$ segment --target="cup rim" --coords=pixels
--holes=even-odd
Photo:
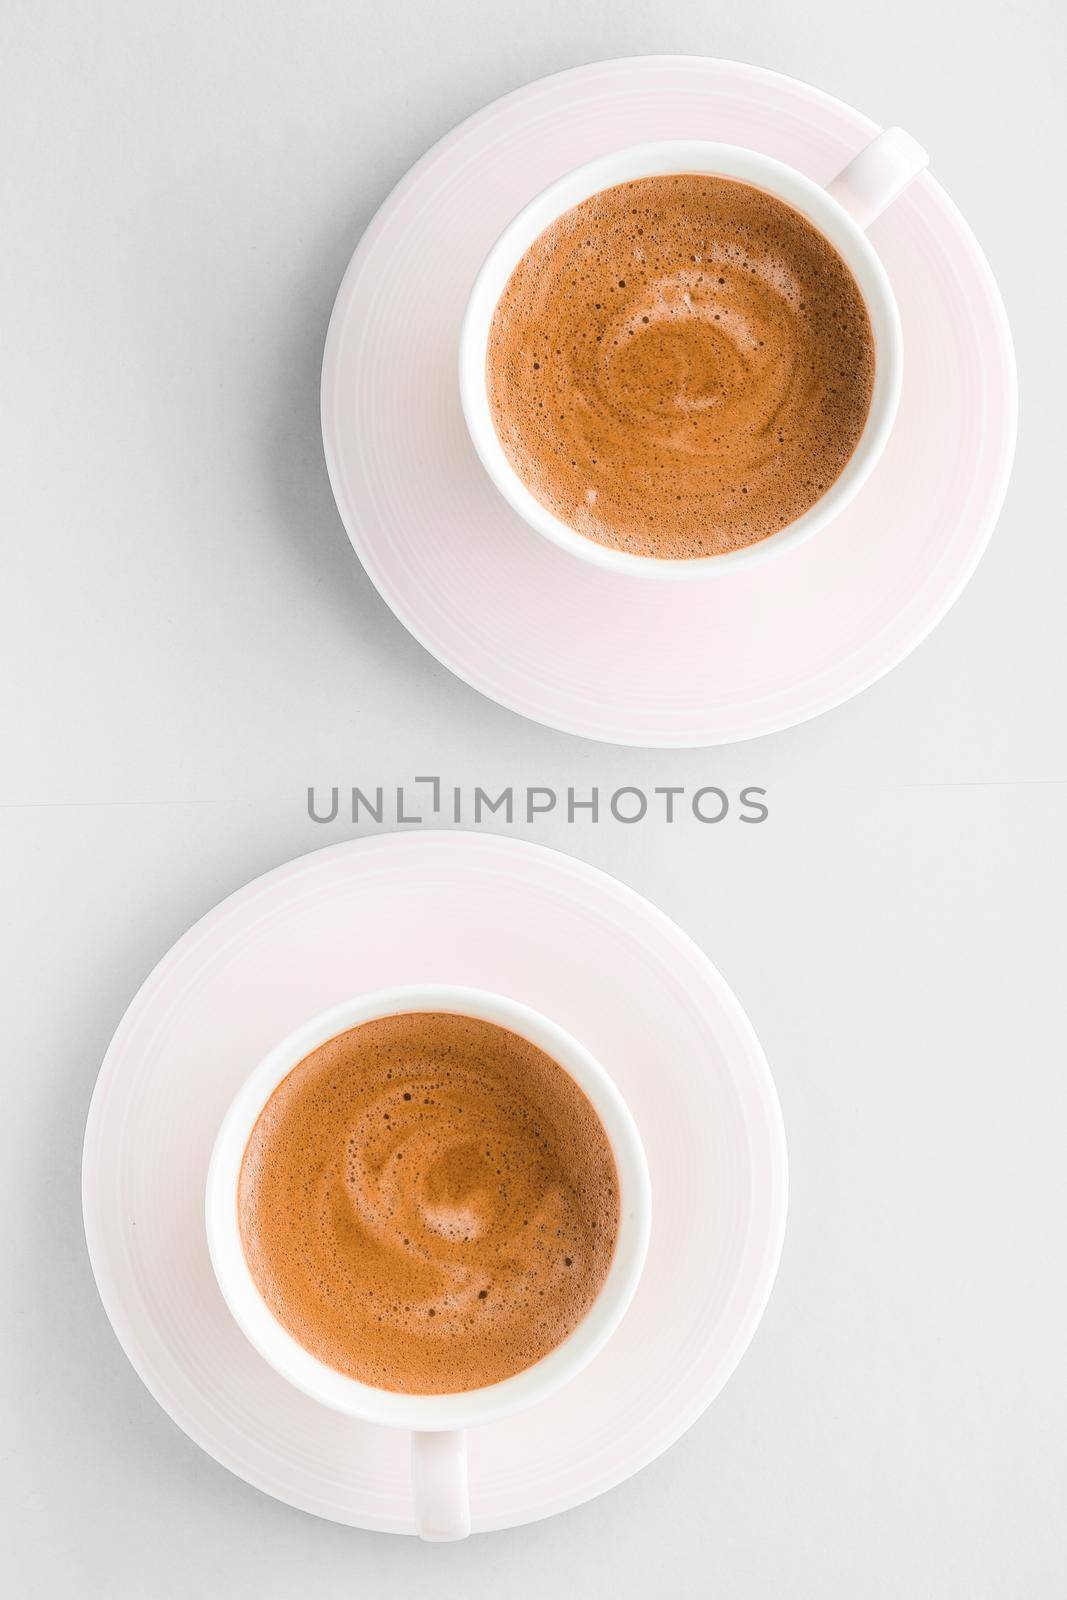
[[[233,1318],[260,1355],[294,1386],[332,1409],[366,1421],[420,1431],[438,1431],[486,1423],[535,1403],[574,1377],[594,1358],[616,1329],[632,1299],[646,1260],[651,1226],[651,1185],[647,1162],[636,1123],[613,1079],[589,1051],[560,1025],[521,1002],[487,990],[449,984],[410,984],[357,995],[308,1019],[266,1054],[238,1088],[221,1122],[210,1160],[205,1191],[205,1223],[209,1253],[217,1282]],[[449,1011],[506,1026],[545,1050],[575,1081],[592,1103],[612,1146],[620,1182],[620,1220],[614,1255],[606,1277],[593,1304],[567,1338],[530,1367],[493,1385],[451,1394],[412,1395],[378,1389],[330,1368],[305,1349],[275,1318],[254,1283],[241,1244],[237,1212],[237,1183],[246,1143],[257,1118],[277,1086],[316,1047],[348,1029],[380,1017],[427,1010]]]
[[[743,146],[698,139],[649,141],[608,152],[560,176],[526,203],[498,235],[474,279],[462,321],[459,345],[459,383],[461,406],[474,449],[494,485],[523,520],[552,543],[602,568],[634,576],[672,579],[720,577],[757,566],[804,542],[837,516],[856,495],[873,470],[887,442],[899,403],[903,373],[903,340],[899,312],[886,270],[863,230],[828,190],[786,163]],[[484,375],[490,321],[503,288],[523,253],[554,219],[600,190],[642,177],[691,170],[735,178],[765,189],[800,212],[824,234],[855,277],[871,320],[875,346],[875,376],[871,402],[860,439],[838,478],[813,506],[784,528],[742,549],[712,556],[672,559],[637,555],[600,544],[578,533],[537,500],[507,459],[492,421]]]

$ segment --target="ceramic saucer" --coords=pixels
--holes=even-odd
[[[566,171],[609,150],[652,139],[702,138],[750,146],[825,183],[879,130],[867,117],[812,87],[761,69],[698,57],[651,57],[600,63],[544,79],[497,101],[458,127],[423,157],[387,199],[359,245],[340,288],[326,342],[322,391],[323,435],[331,482],[350,539],[377,588],[405,626],[449,669],[494,700],[545,724],[594,739],[644,746],[703,746],[740,740],[791,726],[848,700],[900,662],[944,616],[977,564],[1001,507],[1014,447],[1016,402],[1014,357],[1001,299],[980,248],[954,205],[932,175],[921,176],[869,231],[893,284],[904,324],[906,373],[900,413],[888,450],[856,502],[816,539],[746,573],[669,584],[602,571],[535,535],[503,501],[478,463],[461,416],[457,375],[458,332],[477,267],[502,228],[531,197]]]
[[[631,1475],[671,1444],[715,1398],[752,1338],[775,1275],[786,1217],[786,1155],[777,1097],[758,1041],[730,989],[701,951],[660,912],[617,881],[565,854],[491,835],[430,832],[383,836],[339,845],[296,860],[249,884],[204,917],[165,956],[135,998],[112,1041],[93,1097],[85,1140],[82,1199],[91,1260],[106,1311],[134,1368],[169,1415],[217,1461],[271,1495],[318,1515],[365,1528],[411,1533],[408,1436],[334,1414],[289,1386],[246,1342],[224,1305],[209,1264],[203,1218],[205,1173],[219,1122],[238,1085],[268,1048],[304,1018],[359,992],[415,980],[478,985],[531,1004],[580,1038],[613,1074],[641,1127],[653,1178],[654,1216],[650,1255],[635,1301],[607,1347],[572,1384],[528,1412],[474,1431],[469,1455],[474,1530],[515,1526],[578,1505]]]

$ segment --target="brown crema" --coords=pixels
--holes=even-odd
[[[681,172],[638,180],[602,191],[564,214],[534,242],[515,269],[493,314],[487,353],[487,389],[495,428],[512,468],[541,503],[574,530],[604,545],[646,557],[697,558],[744,548],[782,529],[813,506],[843,471],[862,434],[873,394],[875,351],[870,319],[857,283],[837,251],[808,220],[776,196],[733,179]]]
[[[252,1130],[239,1175],[237,1218],[252,1279],[277,1319],[311,1354],[342,1373],[388,1391],[425,1394],[460,1392],[500,1381],[532,1365],[569,1335],[592,1305],[608,1273],[619,1226],[619,1181],[608,1138],[589,1100],[562,1067],[529,1041],[498,1025],[451,1013],[410,1013],[370,1021],[329,1041],[307,1056],[277,1087]]]

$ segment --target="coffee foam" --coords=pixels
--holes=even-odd
[[[534,242],[515,269],[493,315],[485,375],[494,427],[512,467],[539,501],[576,531],[600,543],[638,555],[681,559],[719,554],[748,546],[780,530],[808,510],[837,479],[857,445],[870,408],[875,362],[873,333],[863,297],[845,262],[811,223],[775,196],[744,183],[704,174],[676,174],[631,182],[603,191],[563,215]]]
[[[570,1334],[595,1300],[610,1267],[619,1223],[619,1180],[608,1138],[589,1100],[561,1067],[528,1040],[488,1022],[446,1013],[414,1013],[368,1022],[326,1043],[300,1063],[275,1091],[253,1129],[243,1158],[238,1187],[239,1230],[252,1277],[274,1315],[307,1350],[334,1369],[382,1389],[422,1394],[458,1392],[498,1381],[532,1365]]]

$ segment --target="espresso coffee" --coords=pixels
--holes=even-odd
[[[500,1026],[452,1013],[411,1013],[369,1021],[321,1045],[289,1073],[270,1098],[249,1137],[238,1179],[238,1222],[252,1279],[278,1321],[317,1359],[364,1383],[399,1393],[436,1394],[478,1389],[526,1369],[565,1339],[589,1310],[609,1272],[619,1225],[620,1187],[611,1144],[589,1100],[562,1067],[531,1042]]]
[[[841,473],[859,441],[870,408],[875,370],[874,338],[863,297],[848,267],[826,238],[796,210],[766,191],[731,179],[691,172],[640,179],[601,192],[562,215],[534,242],[516,267],[494,312],[488,344],[486,378],[493,424],[511,466],[538,500],[571,528],[600,544],[642,556],[677,559],[711,556],[747,547],[780,530],[813,506]]]

